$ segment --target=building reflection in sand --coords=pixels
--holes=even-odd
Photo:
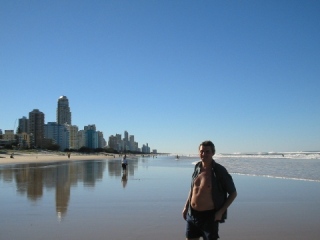
[[[128,166],[126,172],[122,172],[121,164],[121,160],[99,160],[77,161],[46,163],[39,163],[21,164],[9,166],[4,166],[0,167],[0,181],[7,183],[15,183],[17,192],[21,195],[26,195],[29,200],[36,203],[41,200],[46,190],[50,191],[55,190],[55,207],[57,216],[59,220],[63,219],[67,212],[71,194],[71,189],[78,186],[79,183],[83,183],[83,186],[87,188],[94,188],[97,181],[102,181],[107,166],[108,177],[117,178],[121,181],[120,187],[126,188],[129,178],[134,175],[135,170],[138,166],[138,158],[128,159]]]

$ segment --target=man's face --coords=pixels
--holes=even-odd
[[[199,149],[199,154],[202,161],[211,161],[213,156],[213,153],[211,147],[207,146],[203,146],[201,145]]]

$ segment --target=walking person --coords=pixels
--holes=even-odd
[[[125,154],[122,159],[122,167],[123,171],[126,171],[127,165],[128,165],[127,160],[126,154]]]

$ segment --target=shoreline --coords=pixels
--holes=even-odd
[[[14,153],[13,158],[11,158],[11,153],[6,153],[0,154],[0,165],[8,165],[26,163],[56,162],[63,161],[68,161],[91,160],[96,160],[117,159],[121,159],[118,154],[103,154],[101,153],[89,154],[71,153],[70,158],[68,158],[68,154],[66,153],[57,153],[59,152],[51,153],[35,153],[37,152],[31,153],[18,152]]]

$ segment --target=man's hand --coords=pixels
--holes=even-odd
[[[215,221],[221,221],[222,219],[223,213],[220,209],[220,211],[217,211],[215,215]]]
[[[182,215],[185,220],[186,220],[187,216],[188,209],[186,208],[184,208],[182,212]]]

